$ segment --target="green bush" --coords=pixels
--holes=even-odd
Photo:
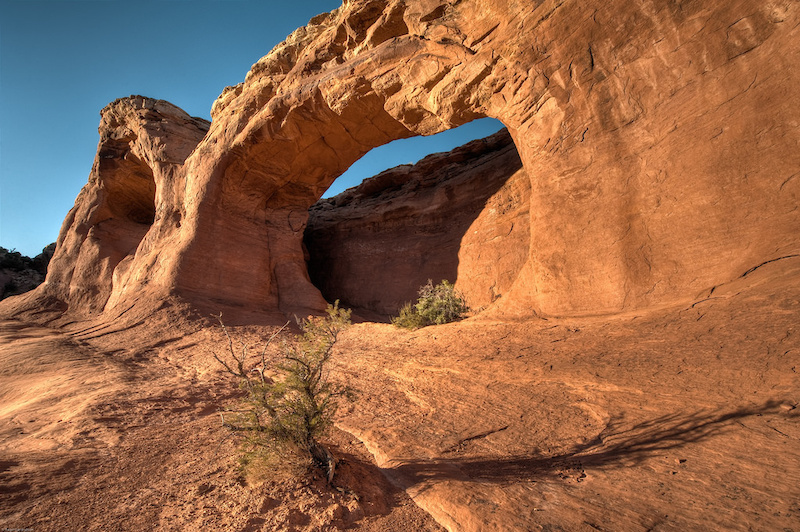
[[[331,426],[337,406],[337,399],[349,394],[348,390],[336,386],[329,381],[326,368],[339,334],[350,324],[350,310],[340,309],[337,302],[328,306],[326,317],[310,318],[299,322],[302,334],[283,344],[281,361],[275,365],[268,363],[267,350],[271,343],[286,327],[288,323],[268,339],[259,356],[251,357],[245,344],[238,354],[233,346],[233,341],[220,316],[219,321],[229,342],[226,356],[213,355],[227,372],[235,376],[247,394],[239,408],[223,416],[223,424],[242,436],[244,447],[241,462],[245,465],[255,461],[277,470],[284,469],[296,474],[302,468],[313,465],[324,471],[329,483],[334,478],[335,462],[329,451],[319,440]]]
[[[431,279],[419,289],[419,299],[415,304],[407,303],[400,311],[399,316],[392,319],[393,324],[401,328],[415,329],[431,325],[448,323],[462,319],[469,309],[462,294],[456,290],[453,284],[445,280],[434,286]]]

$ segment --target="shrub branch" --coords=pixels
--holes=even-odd
[[[329,483],[334,479],[335,462],[331,454],[319,441],[332,424],[338,398],[350,395],[348,390],[334,385],[328,378],[326,365],[330,358],[339,335],[350,323],[350,311],[338,308],[338,301],[327,308],[327,316],[298,321],[302,334],[282,343],[282,361],[273,365],[269,364],[267,354],[270,346],[288,326],[288,322],[269,337],[258,355],[256,364],[250,364],[249,345],[243,344],[237,354],[232,337],[220,314],[217,318],[227,340],[226,356],[213,355],[225,371],[238,379],[241,388],[247,392],[242,408],[230,411],[233,415],[230,420],[223,417],[223,424],[234,432],[241,433],[250,448],[283,458],[293,455],[300,458],[308,457],[312,464],[323,470]],[[267,372],[274,368],[274,379]]]

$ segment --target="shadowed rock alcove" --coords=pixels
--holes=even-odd
[[[318,201],[311,209],[304,240],[308,253],[308,266],[311,279],[329,302],[338,299],[345,305],[386,315],[395,314],[403,303],[417,299],[417,289],[429,279],[454,281],[473,308],[481,308],[493,302],[509,289],[527,256],[529,182],[511,137],[505,129],[489,137],[473,141],[448,153],[431,154],[414,165],[405,165],[387,170],[332,198]]]
[[[176,187],[182,187],[182,182],[176,178],[183,162],[208,129],[208,122],[191,117],[171,103],[138,96],[132,96],[114,101],[101,111],[98,150],[87,185],[82,189],[74,207],[67,216],[58,239],[57,250],[49,267],[47,281],[43,288],[44,293],[67,303],[75,312],[94,313],[102,311],[114,294],[119,292],[128,280],[128,271],[137,253],[150,238],[150,242],[180,227],[180,210],[175,201]]]

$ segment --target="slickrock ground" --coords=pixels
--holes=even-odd
[[[372,326],[342,350],[359,355],[337,358],[344,370],[370,394],[341,424],[367,442],[385,468],[442,524],[453,530],[798,530],[800,519],[800,343],[797,326],[800,307],[800,257],[768,264],[688,306],[617,317],[507,323],[479,320],[400,334],[388,326]]]
[[[250,530],[441,530],[432,519],[383,476],[360,441],[337,429],[330,440],[340,462],[336,483],[343,491],[331,490],[319,479],[248,484],[237,468],[235,442],[221,425],[218,412],[224,405],[233,406],[239,389],[216,372],[209,353],[219,336],[205,329],[183,337],[178,329],[161,328],[159,340],[144,346],[142,329],[78,328],[68,333],[16,321],[0,321],[0,487],[0,527],[58,531],[69,530]]]
[[[437,525],[384,479],[356,437],[373,453],[384,473],[449,530],[798,530],[800,515],[800,256],[767,263],[684,306],[609,317],[502,322],[479,316],[460,323],[408,332],[380,323],[359,323],[348,330],[338,348],[333,375],[357,389],[358,399],[342,411],[332,443],[341,458],[340,481],[347,492],[327,492],[320,483],[252,486],[242,483],[236,473],[234,445],[220,425],[217,410],[232,400],[236,392],[215,367],[209,349],[222,347],[219,332],[183,318],[183,312],[164,310],[148,326],[67,324],[60,331],[8,320],[0,328],[1,526],[42,530],[212,530],[436,530]],[[275,327],[235,326],[238,337],[254,342]]]

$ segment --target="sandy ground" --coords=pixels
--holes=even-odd
[[[67,333],[13,321],[0,322],[0,503],[1,529],[126,531],[143,530],[362,530],[441,530],[434,520],[382,474],[360,441],[337,428],[327,441],[339,461],[335,490],[319,479],[248,481],[238,468],[236,442],[221,425],[219,410],[234,404],[239,392],[236,384],[218,372],[209,347],[222,345],[214,329],[155,343],[162,346],[121,348],[153,343],[153,337],[137,339],[137,328],[114,332],[91,329]]]
[[[38,530],[440,530],[438,523],[451,530],[800,530],[800,258],[772,262],[681,305],[625,316],[515,321],[482,315],[460,323],[407,332],[379,322],[351,326],[338,345],[331,376],[357,390],[357,400],[343,407],[329,442],[340,460],[338,490],[329,490],[320,479],[249,484],[236,469],[236,445],[221,426],[218,411],[234,400],[238,390],[219,372],[210,351],[222,347],[219,330],[163,320],[156,327],[65,325],[57,329],[15,321],[1,322],[0,335],[0,527]],[[249,325],[231,328],[238,337],[254,344],[274,327]]]

